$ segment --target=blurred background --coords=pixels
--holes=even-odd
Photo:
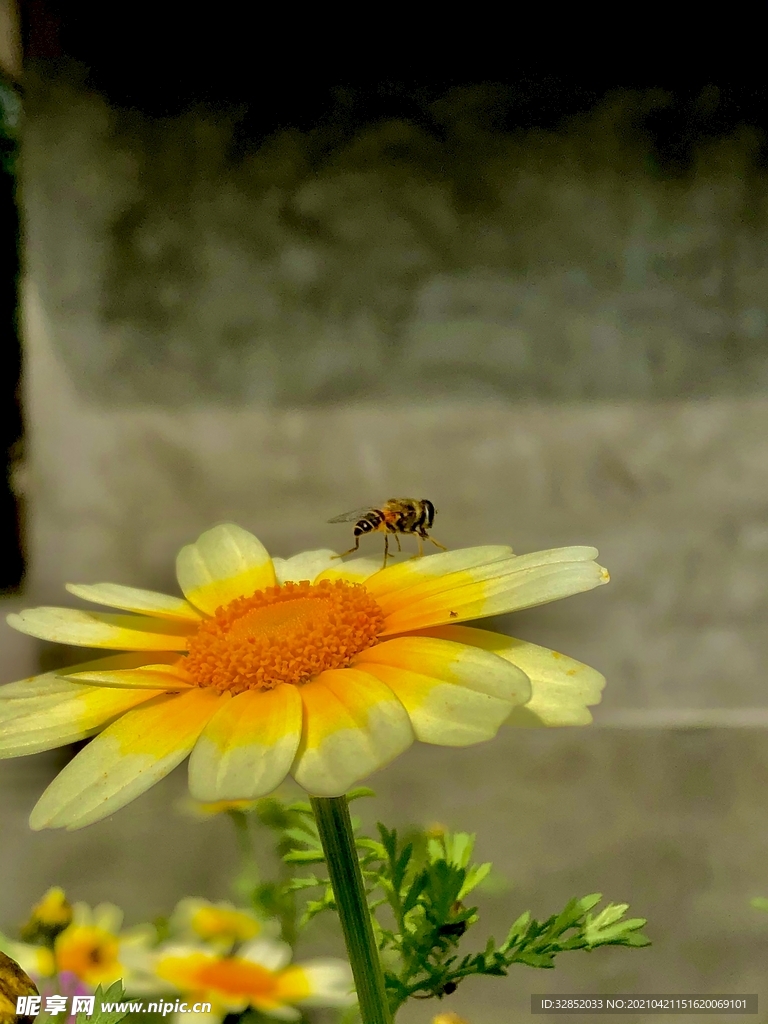
[[[238,521],[282,557],[308,547],[347,548],[351,531],[325,522],[343,511],[401,495],[430,498],[439,508],[434,534],[443,544],[512,543],[517,551],[593,542],[613,577],[610,587],[489,624],[588,662],[608,676],[606,695],[589,730],[504,731],[493,744],[464,751],[416,748],[374,779],[380,799],[360,812],[397,825],[439,823],[479,833],[478,852],[509,878],[511,889],[482,901],[483,928],[500,936],[524,908],[546,918],[572,896],[599,891],[649,920],[650,949],[562,956],[554,973],[516,967],[508,979],[465,984],[447,1004],[474,1024],[499,1024],[529,1014],[531,992],[757,992],[767,998],[768,922],[748,901],[768,891],[768,706],[764,679],[768,651],[768,159],[766,91],[716,80],[498,75],[363,78],[274,53],[233,21],[169,27],[142,18],[114,24],[77,2],[3,0],[2,9],[3,130],[0,421],[8,467],[0,500],[0,604],[71,603],[63,583],[108,581],[172,589],[175,551],[217,521]],[[224,821],[193,822],[174,811],[186,788],[183,768],[113,818],[74,834],[30,833],[26,821],[35,799],[72,752],[57,751],[0,766],[0,930],[10,930],[48,885],[63,884],[72,898],[120,902],[130,923],[168,911],[182,894],[226,898],[237,849]],[[13,633],[2,623],[0,682],[64,662],[68,653]],[[401,1014],[404,1024],[431,1019],[423,1004]]]

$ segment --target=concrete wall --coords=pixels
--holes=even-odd
[[[42,67],[30,83],[23,186],[27,229],[26,374],[29,456],[19,480],[29,508],[28,601],[64,602],[63,582],[103,580],[170,588],[174,551],[211,523],[229,518],[253,530],[280,556],[311,546],[347,546],[347,530],[324,523],[336,513],[399,493],[429,496],[440,509],[434,534],[446,545],[506,541],[523,551],[569,543],[595,543],[614,578],[608,588],[493,625],[588,661],[609,677],[594,729],[571,732],[504,732],[496,743],[460,753],[420,747],[380,775],[378,815],[393,822],[432,819],[479,831],[479,851],[514,881],[513,892],[489,902],[485,916],[496,935],[525,906],[544,917],[572,895],[601,890],[649,919],[653,949],[575,955],[552,974],[519,970],[508,980],[470,986],[454,998],[472,1024],[501,1024],[525,1014],[533,991],[764,991],[768,920],[748,907],[749,897],[767,891],[765,795],[765,616],[768,594],[768,443],[765,179],[753,163],[749,132],[701,152],[693,176],[672,180],[659,176],[633,123],[659,97],[619,96],[558,135],[498,136],[478,125],[477,96],[455,94],[436,107],[449,141],[441,148],[412,124],[377,124],[324,156],[313,133],[284,132],[244,158],[230,157],[237,120],[192,113],[162,123],[112,109],[74,78],[56,78]],[[74,835],[30,835],[24,817],[58,761],[52,754],[0,767],[4,827],[2,922],[13,921],[45,886],[62,881],[80,898],[122,901],[132,919],[161,910],[185,891],[222,896],[235,851],[220,822],[199,825],[168,818],[168,807],[184,788],[180,773],[111,820]],[[4,634],[4,678],[16,678],[64,654]],[[427,1020],[418,1005],[403,1020]]]

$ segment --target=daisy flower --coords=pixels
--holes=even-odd
[[[200,898],[188,897],[179,901],[168,922],[170,933],[180,939],[202,943],[222,954],[229,953],[235,945],[252,940],[267,933],[276,934],[280,927],[275,920],[264,921],[250,910],[236,907],[231,902],[223,901],[215,903]]]
[[[142,926],[123,932],[121,928],[123,919],[123,911],[113,904],[103,903],[92,909],[85,903],[75,903],[71,909],[71,923],[56,935],[52,947],[8,940],[0,941],[3,950],[15,959],[30,976],[43,986],[47,980],[65,975],[72,976],[93,992],[99,984],[109,985],[120,978],[129,984],[131,972],[127,964],[138,950],[148,947],[155,937],[155,930],[150,926]]]
[[[152,973],[163,987],[186,996],[188,1003],[207,1002],[212,1006],[208,1018],[218,1022],[230,1013],[242,1013],[250,1007],[265,1015],[287,1020],[298,1020],[301,1016],[298,1006],[341,1007],[355,1003],[351,970],[343,960],[327,959],[291,964],[291,948],[285,943],[259,939],[240,948],[236,956],[221,956],[204,947],[189,945],[166,946],[155,953],[151,961]]]
[[[57,936],[54,942],[54,953],[58,971],[69,972],[94,990],[100,984],[108,985],[125,977],[125,972],[120,958],[121,946],[120,931],[123,919],[123,911],[113,904],[103,903],[92,909],[85,903],[76,903],[73,908],[73,923]]]
[[[329,550],[309,551],[285,560],[271,557],[256,537],[231,523],[207,531],[178,554],[177,573],[183,598],[107,583],[67,586],[71,594],[117,613],[43,607],[8,616],[12,627],[43,640],[127,652],[0,687],[0,757],[30,754],[97,735],[59,774],[40,798],[30,817],[31,828],[80,828],[113,813],[153,785],[189,755],[190,794],[198,801],[251,800],[273,791],[289,774],[313,796],[336,797],[407,749],[414,740],[461,747],[491,739],[515,708],[525,706],[527,725],[581,724],[592,720],[586,707],[599,701],[604,677],[585,665],[531,644],[459,623],[539,605],[591,589],[609,580],[592,547],[569,547],[516,556],[505,546],[472,547],[426,556],[388,566],[363,558],[340,564]]]

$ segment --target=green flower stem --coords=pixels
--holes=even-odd
[[[362,1024],[392,1024],[378,950],[375,940],[352,828],[347,799],[343,796],[332,798],[311,798],[311,804],[315,818],[343,931],[357,991]]]

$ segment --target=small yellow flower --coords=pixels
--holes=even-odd
[[[276,932],[276,922],[263,922],[251,911],[237,908],[230,902],[213,903],[203,899],[185,898],[178,903],[169,921],[170,932],[179,938],[194,941],[201,941],[214,948],[220,953],[229,953],[234,946],[254,939],[266,930],[271,933]]]
[[[72,907],[66,898],[64,891],[59,887],[53,887],[48,890],[43,897],[33,908],[29,919],[22,928],[20,933],[23,940],[29,942],[34,942],[43,939],[49,940],[62,931],[71,923],[73,915]]]
[[[38,991],[34,983],[16,962],[4,953],[0,951],[0,1024],[20,1024],[33,1021],[33,1017],[16,1016],[16,1001],[19,996],[37,995]]]
[[[75,903],[71,910],[71,923],[55,935],[53,946],[12,941],[0,937],[0,948],[13,957],[32,978],[41,983],[63,972],[70,972],[92,990],[100,983],[108,984],[119,979],[128,982],[132,974],[129,964],[132,957],[149,947],[156,939],[155,929],[150,926],[141,926],[125,931],[121,930],[123,914],[120,908],[106,902],[91,909],[86,903]]]
[[[189,755],[190,794],[201,802],[253,800],[274,790],[289,775],[314,796],[339,796],[417,741],[462,747],[491,739],[505,720],[522,725],[573,725],[591,722],[588,706],[598,702],[605,679],[590,667],[533,644],[459,623],[539,605],[591,589],[609,581],[593,547],[571,547],[518,556],[504,546],[468,548],[417,558],[381,569],[378,560],[357,559],[341,565],[328,550],[306,552],[287,560],[271,558],[256,537],[232,524],[210,530],[180,552],[176,569],[184,599],[112,584],[68,586],[71,593],[85,600],[119,609],[118,614],[58,608],[33,608],[7,618],[12,627],[43,640],[129,652],[0,687],[0,757],[37,752],[97,735],[62,771],[40,798],[30,817],[30,826],[79,828],[112,814],[166,775]]]
[[[187,996],[189,1002],[206,1001],[212,1003],[212,1016],[222,1018],[229,1013],[241,1013],[250,1007],[266,1015],[288,1020],[300,1019],[300,1006],[347,1006],[354,1002],[351,972],[347,964],[339,960],[316,960],[298,964],[290,964],[291,949],[285,943],[258,940],[241,948],[236,956],[223,957],[203,948],[192,946],[169,946],[155,954],[153,961],[153,973],[160,982]]]
[[[115,936],[103,929],[93,926],[74,925],[57,938],[55,945],[55,957],[60,970],[71,972],[92,988],[102,983],[108,985],[122,977],[122,970],[119,958],[119,944]]]
[[[442,823],[436,822],[431,824],[425,829],[425,833],[428,838],[435,839],[439,839],[446,835],[447,829]]]
[[[93,990],[100,984],[108,985],[121,978],[128,985],[132,973],[128,965],[131,956],[136,949],[145,949],[155,938],[155,930],[150,926],[142,926],[126,931],[121,930],[123,912],[116,906],[105,902],[91,909],[86,903],[76,903],[73,908],[73,920],[71,925],[58,935],[54,943],[55,968],[57,972],[71,972]]]
[[[448,1012],[439,1014],[433,1018],[432,1024],[467,1024],[467,1022],[456,1014],[452,1012]]]
[[[208,802],[196,801],[189,797],[178,802],[178,809],[193,818],[206,819],[225,813],[232,812],[250,813],[255,807],[257,800],[227,800]]]

